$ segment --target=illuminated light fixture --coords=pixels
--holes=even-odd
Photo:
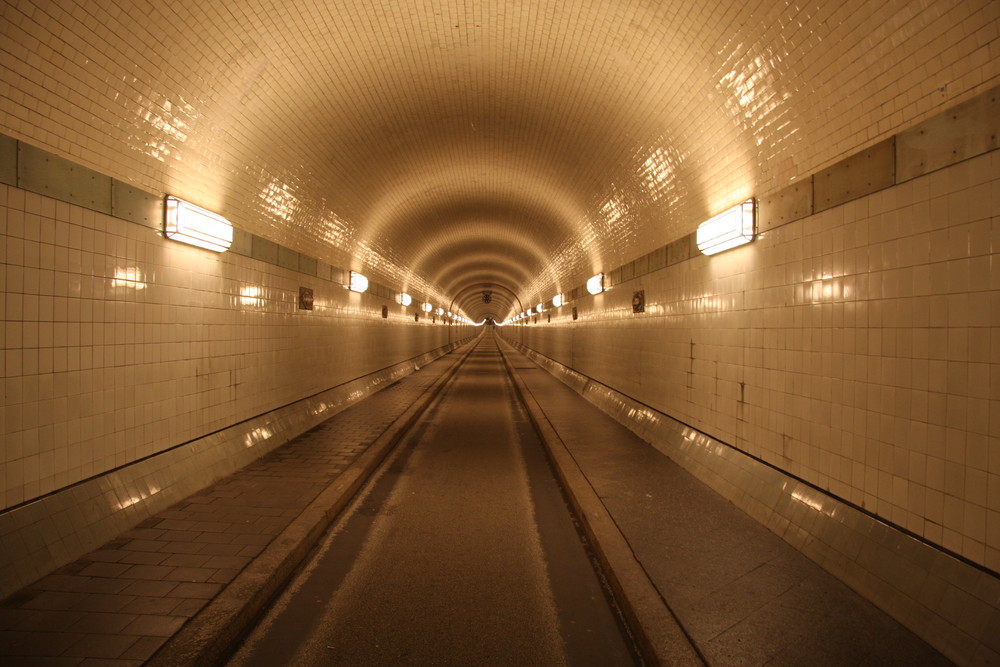
[[[543,303],[539,303],[537,306],[537,312],[540,313],[544,312]]]
[[[755,200],[751,198],[700,224],[697,229],[696,238],[698,249],[707,256],[751,242],[755,236]]]
[[[175,197],[167,195],[165,201],[164,235],[168,238],[217,252],[224,252],[231,246],[233,238],[232,224],[222,216]]]
[[[604,291],[604,273],[599,273],[588,279],[586,285],[587,289],[590,294],[595,295]]]
[[[527,316],[529,316],[529,317],[535,314],[532,308],[529,308],[527,311]]]
[[[358,293],[364,292],[368,289],[369,283],[368,278],[361,274],[351,270],[349,285],[347,286],[351,291],[360,292]]]
[[[552,303],[554,307],[561,307],[564,303],[564,297],[562,293],[552,296]]]
[[[399,294],[398,299],[399,303],[404,306],[408,306],[412,304],[412,296],[404,292]]]
[[[444,315],[445,312],[443,308],[439,307],[436,312],[437,315],[440,316]]]
[[[424,312],[429,313],[433,310],[433,306],[430,303],[426,302],[421,307]]]

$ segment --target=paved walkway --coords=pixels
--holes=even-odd
[[[0,603],[0,663],[23,665],[139,665],[207,617],[208,611],[233,592],[246,573],[265,564],[267,554],[373,450],[373,446],[438,383],[462,355],[455,352],[339,414],[287,445]],[[663,456],[522,356],[507,349],[524,382],[595,489],[655,585],[711,665],[824,665],[949,664],[942,656]],[[152,661],[164,660],[162,650]]]
[[[644,570],[709,665],[949,665],[939,653],[754,520],[517,351],[505,344],[504,353],[614,520]]]
[[[252,464],[139,525],[97,551],[88,554],[0,603],[0,663],[24,665],[139,665],[150,658],[167,640],[225,589],[255,559],[364,451],[439,380],[462,355],[457,350],[342,412]]]

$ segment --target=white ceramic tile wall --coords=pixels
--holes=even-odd
[[[531,2],[436,0],[421,2],[217,0],[209,3],[4,0],[0,5],[0,131],[152,192],[173,192],[228,215],[252,232],[337,266],[361,259],[384,284],[411,283],[445,289],[458,280],[467,283],[488,262],[487,280],[502,282],[532,303],[551,297],[548,287],[604,265],[616,266],[692,231],[689,225],[755,192],[770,192],[991,86],[1000,75],[998,2],[990,0],[822,0],[727,2],[716,0]]]
[[[735,505],[779,535],[960,665],[993,665],[1000,661],[1000,646],[997,641],[1000,624],[1000,577],[900,530],[894,529],[879,519],[765,463],[747,455],[536,352],[523,348],[532,359],[580,394],[668,456]]]
[[[619,391],[992,570],[1000,570],[1000,273],[1000,152],[996,151],[770,231],[747,247],[712,257],[700,257],[622,284],[598,297],[585,297],[556,311],[552,323],[504,328],[505,335]],[[645,289],[646,313],[632,314],[632,291]],[[577,306],[581,318],[573,323],[569,311]]]
[[[0,227],[2,307],[3,456],[0,462],[0,507],[10,507],[302,399],[457,340],[472,328],[413,321],[411,308],[390,304],[390,319],[381,318],[381,299],[347,291],[340,285],[232,254],[217,254],[165,240],[154,230],[8,186],[0,186]],[[305,312],[297,308],[300,285],[315,289],[315,310]]]

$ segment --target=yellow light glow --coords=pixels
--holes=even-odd
[[[553,306],[558,308],[562,306],[564,302],[564,297],[562,293],[552,296],[552,302]]]
[[[753,240],[755,233],[755,199],[750,199],[700,224],[697,230],[696,237],[698,247],[701,252],[707,255],[711,255],[748,243]]]
[[[112,287],[123,287],[138,290],[145,289],[147,286],[144,280],[142,272],[138,267],[130,266],[128,267],[116,267],[115,272],[115,277],[112,282]]]
[[[264,301],[263,296],[263,291],[261,287],[253,285],[248,285],[240,288],[240,302],[242,306],[253,307],[258,307],[262,306]]]
[[[411,305],[412,301],[412,296],[404,292],[399,294],[398,301],[401,305],[406,306]]]
[[[232,245],[233,231],[231,223],[222,216],[175,197],[167,195],[165,202],[165,212],[164,233],[167,238],[217,252],[224,252]]]
[[[425,302],[422,306],[422,310],[427,313],[429,313],[433,310],[433,306],[429,302]]]
[[[586,284],[588,292],[593,295],[599,294],[604,291],[604,273],[599,273],[588,279],[587,284]]]
[[[350,275],[350,281],[347,287],[352,291],[361,293],[367,291],[369,284],[368,278],[361,274],[351,270]]]

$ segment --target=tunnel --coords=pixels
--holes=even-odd
[[[535,439],[574,446],[544,393],[607,425],[573,436],[612,459],[612,438],[636,439],[627,458],[676,470],[955,664],[998,664],[1000,657],[1000,270],[993,260],[1000,251],[1000,3],[989,0],[748,0],[381,1],[341,0],[3,0],[0,16],[0,203],[3,410],[0,471],[0,654],[29,639],[49,658],[149,658],[195,614],[151,612],[146,629],[111,656],[82,616],[53,627],[39,615],[82,604],[80,585],[122,590],[98,556],[182,503],[319,433],[417,384],[427,391],[463,358],[511,378],[505,389]],[[635,620],[627,590],[611,592],[651,663],[660,622]],[[668,517],[655,514],[627,543],[629,551],[666,530]],[[652,578],[664,560],[638,557]],[[730,665],[766,662],[732,654]]]

